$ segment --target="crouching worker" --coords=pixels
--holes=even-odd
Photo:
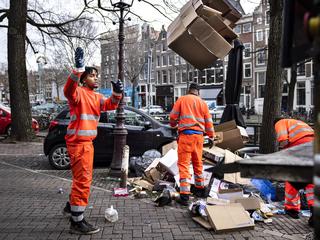
[[[275,129],[277,136],[277,140],[280,148],[288,148],[305,143],[310,142],[314,140],[314,132],[312,128],[307,124],[302,121],[293,119],[276,118],[274,122],[275,124]],[[285,184],[285,202],[284,206],[287,214],[293,218],[298,219],[300,210],[300,200],[299,189],[305,189],[306,193],[306,197],[308,205],[311,211],[311,216],[308,222],[310,226],[313,226],[313,217],[314,193],[314,184],[295,183],[287,182]]]
[[[204,134],[213,139],[214,133],[212,117],[210,113],[207,105],[199,96],[199,86],[195,83],[191,83],[187,95],[180,97],[174,105],[170,115],[170,123],[171,127],[177,127],[179,135],[178,140],[178,164],[180,179],[180,197],[177,202],[187,207],[189,201],[191,176],[189,170],[191,162],[194,170],[195,191],[195,195],[199,197],[203,197],[205,192],[204,184],[202,156],[204,139]]]
[[[93,171],[93,162],[94,150],[92,141],[94,140],[97,134],[97,127],[99,120],[101,111],[112,110],[116,109],[122,96],[123,88],[121,81],[112,82],[113,88],[113,92],[111,97],[107,98],[93,90],[98,87],[97,81],[98,73],[97,69],[93,67],[84,67],[83,49],[77,48],[75,54],[75,59],[76,67],[69,76],[64,88],[64,93],[68,101],[70,112],[70,121],[65,138],[71,166],[72,174],[72,184],[70,198],[63,211],[65,215],[71,214],[70,223],[70,233],[81,234],[93,234],[99,232],[99,228],[92,225],[87,222],[84,217],[84,212],[88,202]],[[78,86],[80,81],[82,86]]]

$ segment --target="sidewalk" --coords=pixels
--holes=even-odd
[[[311,230],[307,225],[307,217],[296,220],[289,219],[284,216],[274,216],[272,224],[257,224],[255,230],[236,232],[225,234],[216,234],[212,231],[208,231],[193,222],[186,209],[171,207],[158,208],[148,199],[134,199],[130,197],[120,198],[113,197],[110,190],[93,186],[89,205],[85,214],[89,221],[101,227],[101,231],[97,234],[90,236],[84,236],[72,235],[68,233],[69,225],[68,219],[63,217],[61,211],[68,197],[71,183],[70,179],[52,175],[50,171],[44,172],[15,166],[15,161],[23,160],[24,155],[29,156],[33,154],[38,157],[42,152],[41,143],[20,143],[16,144],[0,144],[0,208],[1,212],[0,219],[0,239],[130,239],[241,239],[303,239]],[[119,221],[115,223],[104,222],[104,210],[112,204],[119,211]],[[64,190],[63,194],[58,193],[60,188]],[[13,158],[14,151],[19,155]]]

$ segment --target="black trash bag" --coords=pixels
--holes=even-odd
[[[276,193],[276,197],[275,201],[282,202],[280,201],[284,201],[285,197],[285,183],[283,182],[279,182],[275,184]]]
[[[154,202],[157,203],[157,206],[162,207],[166,205],[168,205],[172,202],[171,193],[169,189],[164,189],[162,193],[160,195]]]
[[[145,152],[142,157],[131,157],[130,159],[130,166],[134,164],[133,168],[136,176],[138,177],[143,176],[145,170],[156,158],[160,158],[161,157],[161,153],[158,151],[153,149]],[[132,160],[133,163],[131,163]]]

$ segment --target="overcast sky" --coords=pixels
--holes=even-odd
[[[144,19],[150,21],[150,24],[154,26],[156,30],[160,30],[163,24],[166,28],[170,23],[170,21],[159,13],[154,9],[140,2],[135,1],[132,10],[141,17],[142,15]],[[6,29],[0,28],[0,64],[7,62],[7,33]],[[76,4],[74,3],[80,0],[73,0],[69,1],[63,0],[55,0],[55,9],[58,9],[59,12],[61,12],[65,9],[75,9]],[[245,12],[248,13],[252,12],[257,5],[259,4],[260,0],[240,0],[240,1]],[[27,59],[27,67],[30,71],[31,69],[35,70],[37,69],[36,60],[36,56],[28,50]],[[8,8],[9,4],[9,0],[0,0],[0,8]],[[95,58],[94,63],[100,65],[100,50],[98,50]],[[47,4],[46,6],[52,5],[53,0],[42,0],[42,4]],[[168,15],[174,20],[175,14]],[[181,3],[186,2],[186,0],[176,0]],[[159,0],[153,0],[149,1],[159,3]],[[100,29],[103,31],[103,28]]]

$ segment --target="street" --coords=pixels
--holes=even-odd
[[[69,234],[69,220],[62,215],[61,211],[67,201],[71,182],[71,174],[69,170],[64,171],[52,170],[45,156],[42,155],[42,143],[20,143],[12,144],[0,143],[0,207],[2,213],[0,217],[0,239],[137,239],[242,239],[304,239],[313,230],[308,227],[306,216],[296,220],[287,218],[285,214],[272,217],[273,222],[268,224],[257,222],[255,230],[235,232],[222,234],[217,234],[212,231],[208,231],[192,221],[188,210],[175,204],[161,208],[155,206],[151,199],[135,199],[131,197],[113,197],[111,189],[119,183],[106,180],[108,170],[101,166],[95,167],[92,193],[86,215],[90,222],[101,227],[102,231],[92,236],[81,236]],[[119,221],[115,223],[104,222],[104,210],[112,204],[118,211]]]

